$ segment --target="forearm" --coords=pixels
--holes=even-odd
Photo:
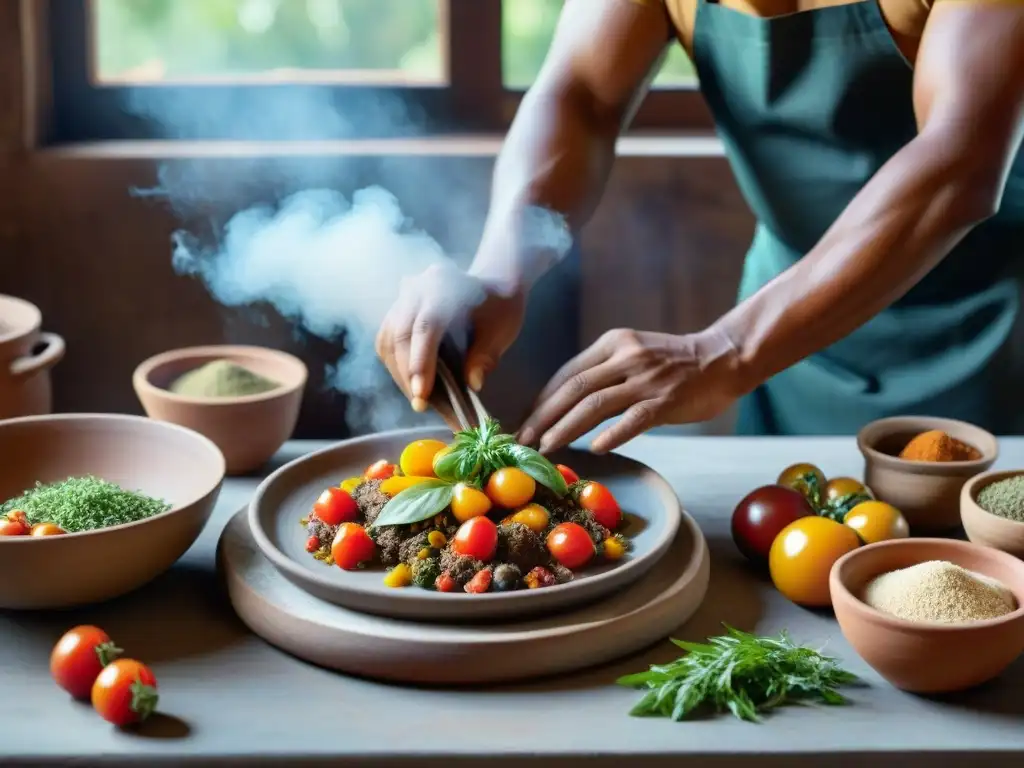
[[[601,196],[613,161],[619,125],[617,116],[600,114],[584,95],[554,88],[539,88],[527,94],[497,160],[492,187],[491,206],[478,252],[470,271],[513,290],[525,290],[562,256],[571,242],[571,236],[589,219]]]
[[[923,133],[898,153],[868,183],[810,253],[720,320],[715,328],[733,342],[740,394],[752,389],[775,374],[845,337],[910,290],[977,224],[996,211],[1005,175],[1003,165],[983,165],[941,133],[931,136]]]

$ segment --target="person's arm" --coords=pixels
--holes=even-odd
[[[736,350],[734,357],[736,394],[742,394],[791,365],[843,338],[910,290],[954,248],[971,229],[996,213],[1013,159],[1024,138],[1024,5],[1017,0],[935,0],[916,62],[914,102],[920,133],[873,176],[811,252],[711,327],[729,338]]]
[[[526,290],[551,265],[552,254],[535,250],[524,229],[531,212],[541,208],[563,216],[574,231],[587,221],[601,196],[614,158],[615,143],[636,102],[641,98],[671,38],[669,21],[661,0],[567,0],[554,39],[536,83],[528,91],[518,111],[497,162],[493,180],[491,205],[482,240],[470,272],[508,294]]]

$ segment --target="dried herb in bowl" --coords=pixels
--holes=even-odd
[[[671,640],[675,645],[687,651],[686,655],[668,665],[652,665],[649,671],[620,678],[618,684],[647,690],[629,714],[636,716],[664,716],[680,722],[701,708],[708,708],[718,712],[728,711],[741,720],[758,721],[762,712],[793,702],[814,699],[830,705],[845,704],[846,700],[836,689],[856,681],[856,676],[840,667],[836,660],[810,648],[795,645],[784,631],[775,637],[759,637],[725,625],[727,634],[711,638],[704,644]]]
[[[15,509],[23,510],[31,524],[52,523],[69,533],[88,531],[140,521],[169,510],[172,506],[165,501],[122,489],[117,485],[92,476],[70,478],[64,481],[45,485],[37,483],[36,487],[17,497],[0,504],[0,519]]]

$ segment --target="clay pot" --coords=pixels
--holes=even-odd
[[[0,420],[24,416],[49,414],[52,410],[52,389],[49,370],[62,359],[65,351],[64,340],[56,334],[41,331],[41,312],[33,304],[18,298],[0,295]]]
[[[830,571],[830,589],[834,611],[843,634],[857,653],[888,682],[903,690],[919,693],[941,693],[957,691],[980,685],[1002,673],[1024,650],[1024,562],[1005,553],[968,542],[946,539],[900,539],[864,546],[840,558]],[[906,621],[873,609],[860,599],[869,581],[882,574],[932,560],[944,560],[1000,581],[1012,592],[1018,603],[1018,609],[1000,618],[961,624],[923,623]]]
[[[1024,470],[1007,470],[980,474],[971,479],[963,486],[960,503],[962,524],[969,539],[973,542],[982,546],[991,547],[1024,559],[1024,523],[1001,517],[988,512],[977,503],[978,493],[986,486],[997,481],[1024,474]]]
[[[154,356],[138,366],[133,376],[134,389],[147,415],[152,418],[185,426],[209,438],[225,455],[228,474],[235,475],[253,471],[263,466],[291,436],[296,426],[308,373],[305,364],[294,356],[277,350],[251,346],[225,346],[183,348]],[[202,398],[177,395],[167,389],[180,375],[216,360],[227,360],[278,383],[279,387],[265,393],[238,397]]]
[[[861,429],[857,436],[858,447],[865,459],[865,482],[878,499],[897,507],[907,520],[912,534],[947,532],[960,526],[960,493],[968,479],[989,469],[998,457],[998,442],[995,436],[981,428],[965,422],[943,418],[916,416],[900,416],[873,421]],[[940,430],[978,449],[982,457],[971,461],[943,462],[911,461],[900,459],[898,455],[914,436],[929,430]]]

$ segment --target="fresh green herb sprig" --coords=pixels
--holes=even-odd
[[[36,487],[17,497],[0,504],[0,517],[16,509],[23,510],[31,524],[46,522],[54,523],[67,532],[72,533],[99,529],[143,520],[171,509],[171,505],[166,502],[123,489],[118,485],[87,475],[45,485],[37,483]]]
[[[846,704],[846,700],[836,689],[857,681],[856,676],[840,667],[836,660],[810,648],[795,645],[785,631],[774,637],[758,637],[725,625],[727,633],[713,638],[702,644],[671,640],[687,654],[668,665],[653,665],[648,671],[619,678],[617,684],[647,690],[629,714],[636,716],[664,716],[680,722],[700,708],[709,708],[717,712],[728,711],[743,721],[759,722],[761,713],[788,703],[816,699],[828,705]]]
[[[859,503],[872,500],[872,496],[862,493],[852,493],[837,499],[829,500],[815,473],[806,473],[794,483],[794,489],[804,494],[816,514],[841,523],[848,512]]]
[[[500,468],[516,467],[559,496],[565,496],[569,490],[562,475],[552,463],[536,450],[516,443],[514,436],[502,433],[498,421],[490,420],[482,426],[456,433],[453,441],[434,462],[433,469],[438,478],[416,484],[397,494],[386,504],[372,526],[406,525],[426,520],[441,512],[451,504],[455,484],[461,482],[480,488],[487,477]]]

